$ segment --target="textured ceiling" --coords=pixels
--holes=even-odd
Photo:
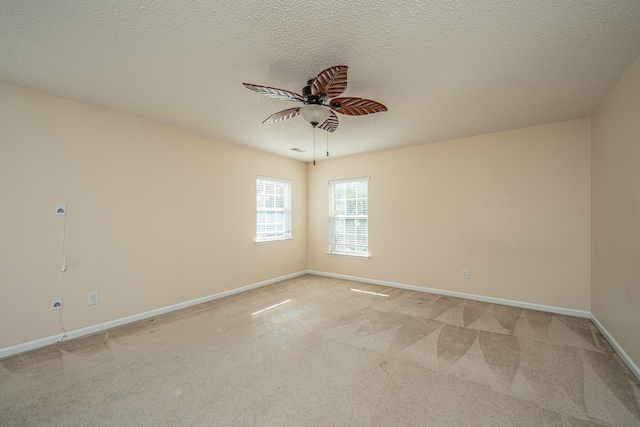
[[[158,0],[76,1],[4,0],[0,2],[0,80],[52,94],[196,131],[216,138],[305,161],[312,160],[313,129],[299,117],[272,124],[261,124],[272,113],[299,105],[264,97],[241,86],[244,82],[281,88],[299,93],[307,80],[331,65],[349,65],[346,96],[371,98],[386,105],[390,111],[361,117],[339,115],[340,125],[329,137],[332,157],[480,134],[590,115],[640,52],[640,0],[437,1],[377,0],[344,1],[278,0],[243,1],[233,0],[189,1]],[[325,132],[317,131],[319,160],[324,156]],[[290,150],[295,147],[308,151],[299,153]]]

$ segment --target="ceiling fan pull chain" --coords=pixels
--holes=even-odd
[[[328,141],[329,137],[329,133],[328,131],[326,132],[327,138],[326,136],[327,145],[327,149],[326,156],[329,157],[329,143]]]
[[[315,167],[316,163],[315,157],[316,153],[316,129],[314,125],[313,130],[313,164]]]

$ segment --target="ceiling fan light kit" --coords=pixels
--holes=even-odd
[[[301,106],[299,111],[303,118],[314,127],[317,127],[320,123],[324,123],[329,117],[331,113],[329,109],[320,105],[306,105],[302,107]]]

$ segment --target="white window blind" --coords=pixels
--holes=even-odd
[[[291,182],[289,181],[272,178],[258,176],[256,180],[256,216],[257,220],[256,227],[256,241],[267,241],[291,239]]]
[[[329,252],[339,254],[363,256],[368,256],[368,177],[347,180],[329,181],[329,217],[330,221]]]

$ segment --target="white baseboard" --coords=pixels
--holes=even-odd
[[[596,317],[592,312],[591,315],[591,319],[598,329],[607,340],[634,376],[640,381],[640,369],[618,343],[604,326]]]
[[[227,291],[168,306],[138,314],[91,326],[67,332],[67,339],[77,338],[125,324],[171,312],[242,292],[246,291],[307,274],[307,270],[264,281]],[[59,341],[63,334],[56,335],[5,348],[0,349],[0,359],[53,344]]]
[[[375,284],[391,287],[462,298],[485,302],[517,307],[585,318],[589,318],[603,335],[611,345],[618,355],[636,378],[640,381],[640,370],[634,362],[608,331],[591,312],[522,302],[463,293],[422,287],[392,282],[370,279],[318,271],[309,270],[308,273],[322,276]]]
[[[484,302],[504,305],[559,314],[585,318],[590,318],[591,314],[589,311],[585,311],[523,302],[464,293],[424,287],[371,279],[357,277],[310,270],[307,273],[322,276],[375,284],[391,287],[436,294],[467,299]]]

